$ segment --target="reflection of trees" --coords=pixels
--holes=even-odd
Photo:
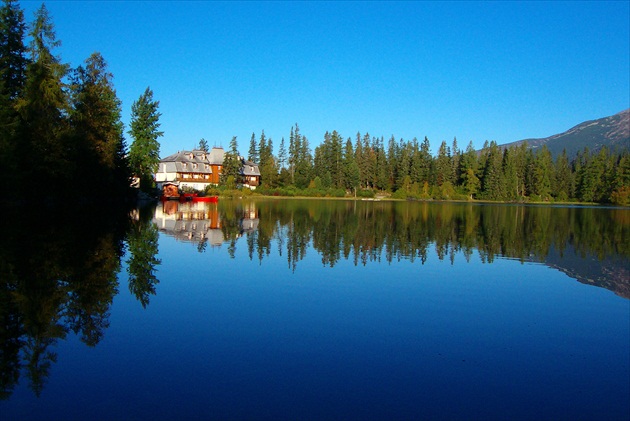
[[[134,294],[143,307],[148,306],[150,299],[150,295],[155,295],[156,291],[155,287],[159,282],[155,274],[155,269],[161,262],[156,256],[158,252],[158,228],[150,221],[153,213],[151,208],[140,210],[138,219],[132,222],[127,239],[130,257],[128,261],[129,287],[130,292]]]
[[[0,356],[0,399],[7,399],[18,382],[23,369],[30,387],[38,396],[44,387],[52,365],[56,360],[55,345],[71,331],[78,335],[86,345],[95,346],[102,338],[109,323],[109,310],[118,287],[117,274],[120,268],[126,224],[126,212],[76,209],[61,211],[35,209],[31,212],[7,209],[7,214],[0,223],[3,235],[0,239]]]
[[[422,202],[371,202],[292,200],[255,201],[260,220],[258,232],[247,233],[246,242],[250,259],[257,257],[260,261],[275,247],[272,243],[276,241],[279,254],[285,252],[289,267],[294,271],[311,246],[318,252],[325,266],[333,266],[341,259],[351,259],[355,265],[384,260],[388,262],[404,259],[425,262],[432,249],[440,259],[448,259],[453,263],[459,253],[468,261],[476,250],[482,262],[493,262],[495,258],[502,256],[525,261],[545,262],[552,252],[579,258],[593,256],[598,259],[627,260],[630,255],[630,244],[626,241],[630,236],[630,211],[621,209],[566,207],[432,203]],[[236,231],[243,202],[224,202],[220,204],[222,222],[228,221],[224,228],[228,233],[230,225]],[[237,236],[232,236],[231,253],[235,252]]]

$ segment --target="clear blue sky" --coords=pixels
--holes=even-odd
[[[277,148],[283,136],[288,144],[290,128],[297,122],[313,148],[321,142],[326,131],[337,130],[345,139],[358,133],[407,139],[428,137],[435,152],[441,141],[456,139],[463,150],[471,139],[477,148],[486,140],[495,140],[500,144],[532,137],[544,137],[564,131],[583,121],[611,115],[630,107],[630,1],[606,2],[290,2],[46,1],[62,45],[56,52],[74,68],[96,50],[107,60],[118,95],[123,103],[123,120],[128,127],[132,103],[150,86],[161,107],[161,157],[195,146],[201,137],[213,145],[228,146],[231,136],[238,136],[239,151],[246,155],[252,131],[258,137],[263,129]],[[21,1],[27,23],[42,2]]]

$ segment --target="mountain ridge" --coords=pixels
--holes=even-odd
[[[564,132],[544,138],[530,138],[499,145],[503,148],[518,146],[526,142],[531,149],[539,149],[545,144],[555,158],[565,149],[570,160],[586,147],[592,152],[596,152],[605,147],[614,152],[630,151],[630,108],[610,116],[580,123]]]

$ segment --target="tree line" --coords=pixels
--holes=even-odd
[[[131,178],[136,174],[144,184],[156,168],[159,150],[159,102],[153,100],[152,91],[148,88],[133,105],[129,133],[134,141],[129,149],[126,144],[121,116],[121,101],[117,98],[113,83],[113,76],[101,54],[95,51],[81,65],[73,69],[55,53],[61,43],[56,37],[53,22],[44,3],[37,11],[30,26],[25,23],[23,11],[16,0],[4,0],[0,9],[0,178],[9,185],[13,197],[26,198],[34,194],[38,197],[67,197],[79,190],[81,198],[100,197],[107,194],[123,197],[128,194]],[[151,158],[154,166],[146,164]]]
[[[312,152],[307,138],[301,134],[297,124],[291,128],[288,149],[282,137],[277,156],[272,155],[273,141],[262,132],[259,138],[252,134],[247,159],[260,163],[262,191],[273,194],[292,193],[294,188],[307,195],[333,195],[344,196],[350,194],[369,196],[379,191],[397,198],[455,200],[524,201],[574,201],[608,203],[630,206],[630,155],[627,151],[613,152],[605,147],[595,152],[585,149],[572,158],[565,151],[555,159],[546,146],[536,149],[529,148],[526,144],[504,148],[493,142],[486,142],[481,150],[476,150],[471,140],[465,150],[459,148],[456,137],[450,146],[445,140],[441,142],[436,155],[432,155],[429,139],[398,140],[393,136],[387,141],[383,138],[357,133],[355,138],[344,138],[336,131],[324,133],[323,141]],[[231,150],[235,149],[235,139],[232,139]]]

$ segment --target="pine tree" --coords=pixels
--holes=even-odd
[[[27,77],[22,94],[15,103],[20,117],[20,123],[17,129],[17,137],[19,141],[15,146],[16,153],[21,156],[37,156],[39,160],[38,165],[28,167],[20,180],[25,187],[40,184],[45,180],[50,194],[56,194],[57,187],[64,192],[66,184],[75,172],[68,155],[68,146],[63,144],[63,134],[67,131],[68,125],[65,117],[68,113],[69,105],[65,86],[62,81],[69,67],[61,63],[59,58],[52,51],[61,44],[56,38],[53,23],[44,4],[36,11],[35,20],[30,33],[32,40],[29,46],[31,58],[27,68]]]
[[[483,173],[483,177],[481,180],[481,186],[483,197],[489,200],[503,200],[505,196],[505,187],[502,169],[503,155],[495,141],[492,141],[487,149],[487,153]]]
[[[435,168],[435,181],[437,186],[441,186],[444,182],[452,182],[451,178],[452,172],[452,163],[450,154],[450,150],[446,143],[446,141],[442,141],[439,148]]]
[[[397,148],[397,156],[398,154],[396,173],[396,189],[403,189],[408,191],[410,187],[410,183],[411,155],[412,155],[411,146],[408,142],[405,142],[401,139]]]
[[[201,138],[197,146],[197,150],[200,150],[205,152],[209,152],[209,146],[207,141],[203,138]]]
[[[460,162],[460,174],[461,184],[471,200],[478,190],[480,186],[480,181],[477,175],[477,154],[472,141],[470,141],[465,152],[462,156]]]
[[[124,145],[123,126],[121,119],[121,101],[117,98],[112,81],[113,76],[107,69],[107,65],[100,53],[94,53],[85,62],[85,67],[79,66],[72,77],[72,90],[73,108],[70,115],[72,139],[75,155],[73,159],[77,166],[77,170],[82,175],[81,180],[86,181],[85,190],[90,186],[99,190],[113,193],[117,191],[121,193],[124,186],[128,186],[127,167],[125,160],[120,161],[120,157],[125,155]]]
[[[332,184],[335,188],[344,188],[345,184],[344,180],[343,157],[342,136],[337,131],[333,131],[330,137],[329,164],[329,170],[331,174]]]
[[[260,150],[257,146],[256,140],[255,133],[252,133],[248,153],[248,160],[259,164],[260,157],[259,159],[259,149],[262,155],[262,149],[264,146],[264,138],[265,140],[264,129],[261,135],[261,143]]]
[[[282,136],[280,143],[278,153],[278,165],[279,169],[284,169],[286,164],[287,156],[287,152],[285,144],[285,140]]]
[[[158,130],[160,126],[159,119],[162,113],[158,112],[159,102],[153,99],[153,92],[148,86],[144,93],[133,103],[130,127],[129,133],[133,139],[129,152],[129,158],[130,168],[133,174],[140,178],[140,188],[147,191],[153,187],[153,175],[157,170],[159,162],[160,145],[158,141],[159,137],[163,136],[163,132]]]
[[[356,190],[360,185],[360,176],[359,167],[356,161],[355,155],[355,151],[353,151],[352,142],[350,138],[348,138],[345,146],[343,160],[344,176],[345,188],[347,189],[354,190],[356,196]]]
[[[268,187],[274,187],[276,183],[277,174],[276,161],[273,155],[273,143],[271,138],[267,139],[265,136],[263,131],[260,138],[260,142],[258,147],[259,155],[259,166],[261,173],[262,182]]]
[[[459,162],[461,154],[461,152],[458,147],[458,143],[456,137],[454,137],[451,149],[451,175],[450,180],[453,184],[457,184],[459,182],[460,176],[459,170],[460,168]]]
[[[223,166],[220,181],[223,186],[230,188],[234,188],[241,183],[241,170],[242,164],[238,150],[237,136],[233,136],[230,142],[229,152],[228,150],[224,156]]]
[[[534,162],[534,170],[533,174],[534,182],[534,194],[538,195],[543,200],[549,200],[551,197],[552,187],[552,183],[554,179],[553,167],[553,160],[550,152],[546,145],[543,145],[542,149],[536,154]]]
[[[0,80],[3,81],[1,94],[6,94],[10,100],[15,100],[21,93],[26,81],[26,70],[28,61],[26,57],[26,47],[24,43],[24,37],[26,29],[23,12],[19,6],[17,0],[3,0],[3,4],[0,10]]]
[[[555,166],[555,181],[553,189],[553,194],[558,200],[565,201],[572,197],[573,197],[573,190],[572,185],[573,185],[571,169],[565,148],[561,155],[557,158]]]
[[[423,141],[420,146],[419,167],[419,179],[418,181],[422,184],[431,182],[432,158],[430,152],[430,143],[428,137],[425,136]]]

